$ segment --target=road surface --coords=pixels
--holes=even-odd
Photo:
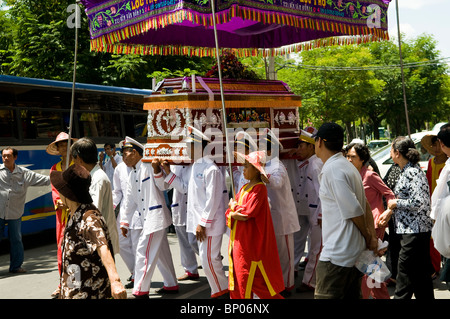
[[[9,261],[8,242],[4,239],[0,245],[0,299],[50,299],[51,294],[57,286],[59,281],[56,256],[56,246],[53,233],[46,233],[42,235],[24,238],[25,252],[25,260],[23,266],[28,272],[24,274],[12,274],[8,272]],[[199,269],[200,279],[194,281],[190,280],[179,282],[180,290],[178,294],[160,296],[155,293],[156,289],[162,287],[162,276],[156,268],[153,278],[150,294],[150,299],[210,299],[210,289],[202,269]],[[179,248],[176,235],[169,232],[168,237],[177,277],[184,273],[180,261]],[[441,281],[437,278],[434,282],[435,299],[450,299],[450,292]],[[120,256],[116,254],[116,267],[123,283],[127,283],[127,278],[131,275]],[[223,263],[226,271],[228,267],[227,251],[228,236],[224,234],[222,247]],[[313,299],[313,292],[298,293],[294,290],[289,299]],[[301,283],[302,271],[295,282],[297,287]],[[127,289],[128,297],[132,299],[131,289]],[[393,288],[389,288],[389,293],[393,296]]]

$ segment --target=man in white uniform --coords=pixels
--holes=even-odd
[[[324,165],[319,176],[320,186],[319,195],[322,208],[322,231],[323,245],[316,271],[316,278],[315,299],[361,299],[361,281],[363,274],[354,266],[358,257],[367,247],[375,252],[377,251],[377,241],[372,220],[371,226],[366,219],[366,198],[361,176],[354,166],[343,156],[341,151],[344,137],[344,130],[337,123],[325,123],[319,129],[315,137],[315,153],[322,161]]]
[[[308,235],[308,248],[307,261],[301,286],[297,288],[296,292],[302,292],[314,290],[315,284],[315,270],[320,252],[321,248],[321,209],[319,195],[319,185],[318,177],[323,165],[322,161],[315,155],[315,141],[312,137],[312,133],[317,133],[316,129],[308,126],[305,130],[301,130],[297,150],[297,156],[301,159],[297,161],[297,174],[301,179],[301,184],[293,185],[294,195],[298,201],[304,200],[301,208],[306,210],[307,214],[304,222],[305,226],[301,223],[301,230],[297,234],[304,232],[302,239]],[[303,242],[302,249],[302,254],[306,244]]]
[[[197,241],[194,234],[186,231],[187,209],[187,196],[191,166],[189,165],[176,165],[170,166],[167,161],[162,163],[166,177],[164,181],[166,183],[165,188],[173,188],[173,194],[171,207],[172,213],[172,224],[174,225],[178,239],[180,250],[181,263],[184,269],[184,274],[178,278],[179,281],[188,280],[195,280],[199,278],[198,267],[196,256],[199,252]]]
[[[118,230],[120,227],[120,221],[121,217],[124,213],[128,181],[129,176],[132,170],[136,174],[136,164],[141,161],[144,148],[142,144],[127,136],[122,147],[123,160],[116,167],[114,172],[113,181],[114,188],[113,191],[113,203],[115,208],[120,204],[120,208],[117,220]],[[135,260],[137,245],[142,229],[142,224],[139,216],[139,212],[135,211],[129,226],[129,234],[125,238],[119,229],[119,234],[120,255],[129,270],[131,274],[130,283],[124,286],[127,288],[133,288],[134,284],[134,276]]]
[[[259,147],[266,150],[269,159],[265,167],[266,172],[269,178],[269,184],[266,185],[271,208],[271,212],[280,260],[282,270],[285,283],[285,290],[280,294],[285,297],[289,296],[295,284],[294,271],[295,266],[294,251],[294,233],[300,230],[300,227],[295,204],[287,171],[284,165],[278,157],[279,151],[282,150],[282,145],[271,130],[268,130],[266,134],[261,137]]]
[[[110,234],[114,254],[118,254],[120,251],[118,232],[116,221],[116,216],[114,210],[112,196],[112,190],[111,183],[104,171],[100,167],[97,162],[97,148],[95,143],[92,139],[84,137],[76,141],[71,147],[71,151],[74,163],[84,166],[90,172],[91,178],[91,184],[89,190],[89,192],[93,200],[93,204],[98,208],[105,220]]]
[[[218,166],[213,162],[209,156],[204,156],[203,151],[211,140],[201,132],[193,127],[189,127],[189,136],[184,140],[188,145],[188,151],[190,158],[195,161],[190,167],[190,172],[188,182],[189,188],[186,183],[182,187],[187,190],[187,232],[194,234],[197,240],[201,263],[211,289],[211,297],[216,298],[228,293],[228,280],[223,269],[221,253],[222,237],[226,229],[225,213],[228,200],[228,195],[224,178],[222,173]],[[175,175],[171,175],[173,179],[172,183],[183,183],[183,180]]]
[[[170,213],[165,200],[164,193],[155,185],[155,179],[164,177],[162,173],[154,174],[154,169],[150,164],[139,162],[136,165],[136,171],[131,171],[128,182],[125,207],[120,224],[123,235],[127,236],[131,221],[136,210],[139,212],[143,228],[137,245],[135,265],[135,280],[132,294],[137,298],[148,298],[153,273],[157,265],[163,277],[164,285],[157,293],[177,293],[179,288],[174,269],[173,262],[168,241],[166,228],[171,225]]]
[[[296,207],[300,228],[300,230],[294,233],[294,260],[295,274],[297,275],[299,268],[300,261],[304,254],[308,235],[310,230],[310,213],[308,205],[308,196],[306,192],[307,183],[306,170],[309,163],[306,159],[283,159],[282,161],[286,168],[290,180],[292,193]],[[302,263],[305,266],[308,260],[308,256],[307,255]],[[296,150],[296,153],[303,143],[302,142]]]

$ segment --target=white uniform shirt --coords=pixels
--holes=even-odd
[[[226,187],[226,183],[220,168],[208,157],[203,157],[192,164],[183,168],[181,176],[176,175],[173,170],[166,178],[162,184],[160,180],[157,181],[159,189],[168,188],[173,188],[179,192],[187,194],[187,200],[186,231],[195,234],[197,226],[200,225],[206,227],[206,236],[217,236],[223,234],[226,229],[225,213],[228,201],[228,193]]]
[[[293,196],[292,197],[291,187],[287,171],[285,167],[279,158],[275,157],[268,161],[265,166],[265,170],[269,178],[269,184],[266,185],[270,202],[272,219],[274,227],[275,233],[277,236],[290,234],[296,232],[300,229],[297,212]]]
[[[450,196],[450,184],[448,184],[450,181],[450,158],[448,158],[443,169],[441,171],[431,198],[431,210],[430,217],[435,220],[437,219],[437,215],[444,210],[443,202],[446,197]]]
[[[112,190],[111,183],[105,173],[98,164],[90,171],[91,179],[91,184],[89,190],[89,192],[93,200],[93,204],[98,208],[105,220],[108,228],[114,250],[114,254],[119,253],[119,239],[116,218],[113,205],[112,194]]]
[[[156,178],[163,178],[162,172],[155,176],[151,164],[143,163],[139,162],[136,166],[136,170],[132,171],[129,176],[126,196],[125,209],[123,216],[121,216],[121,227],[129,228],[131,220],[136,209],[140,214],[144,235],[147,235],[166,228],[171,225],[171,219],[170,214],[163,192],[157,186],[155,182]]]
[[[116,166],[113,177],[113,202],[114,208],[121,203],[119,214],[120,214],[119,218],[124,214],[127,188],[129,176],[133,168],[129,167],[123,162],[122,162]],[[136,211],[133,216],[132,220],[129,227],[131,229],[142,229],[142,225],[140,221],[139,212]]]
[[[167,188],[173,188],[172,205],[171,204],[172,216],[172,221],[174,226],[185,226],[187,217],[187,192],[189,183],[189,179],[191,167],[190,165],[172,165],[170,169],[171,169],[171,173],[163,180],[167,183]]]
[[[323,163],[321,159],[319,159],[315,154],[307,160],[309,162],[306,168],[306,190],[308,201],[308,206],[313,222],[317,224],[317,220],[322,218],[322,210],[319,195],[320,188],[319,177],[321,170],[322,172]]]
[[[437,185],[434,190],[431,199],[431,212],[430,217],[435,220],[435,223],[432,230],[432,235],[435,247],[445,258],[450,258],[450,231],[449,233],[450,226],[450,158],[449,158],[441,172],[437,181]]]
[[[294,159],[290,159],[286,160],[282,160],[282,162],[285,166],[287,171],[291,186],[291,190],[294,200],[298,215],[306,216],[310,216],[310,211],[308,205],[308,195],[306,189],[307,185],[307,181],[306,170],[309,163],[309,160],[302,161]]]
[[[323,246],[320,258],[321,261],[329,261],[334,264],[343,267],[353,267],[358,257],[366,247],[365,239],[360,231],[351,219],[365,214],[366,199],[361,177],[354,165],[344,158],[341,151],[326,161],[319,176],[320,186],[319,192],[322,209],[322,234]]]

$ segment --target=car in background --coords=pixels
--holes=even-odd
[[[388,144],[377,151],[370,155],[376,163],[380,172],[380,177],[384,178],[387,172],[391,166],[394,163],[390,155],[391,143]],[[433,131],[427,131],[423,132],[411,134],[411,138],[420,154],[420,159],[419,164],[423,171],[426,172],[428,165],[428,160],[432,157],[421,145],[421,141],[422,137],[428,134],[437,134]]]
[[[379,150],[385,146],[390,144],[390,141],[388,140],[371,140],[367,145],[371,154],[372,154]]]
[[[439,122],[441,123],[437,123],[436,126],[435,124],[432,130],[432,132],[436,133],[436,134],[440,131],[441,125],[442,127],[445,123],[446,125],[446,122]]]

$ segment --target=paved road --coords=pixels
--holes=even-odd
[[[49,299],[51,294],[58,284],[58,275],[56,257],[56,245],[53,239],[53,234],[46,234],[46,235],[29,238],[24,239],[25,249],[25,261],[23,267],[29,271],[25,274],[12,274],[8,273],[9,257],[6,241],[1,242],[0,247],[0,299]],[[156,269],[153,279],[150,295],[150,299],[209,299],[210,295],[210,290],[203,272],[200,268],[200,279],[195,281],[184,281],[179,283],[180,287],[180,291],[178,294],[161,296],[155,293],[155,289],[163,286],[161,274]],[[178,276],[183,273],[180,261],[179,249],[176,234],[168,234],[169,242],[176,271]],[[434,282],[435,299],[450,299],[450,291],[447,290],[445,284],[436,279]],[[130,275],[120,256],[116,254],[116,266],[122,281],[124,284]],[[313,299],[313,293],[299,293],[293,292],[289,299]],[[225,234],[222,247],[222,255],[227,256],[228,237]],[[223,258],[224,268],[227,268],[228,264],[227,258]],[[302,272],[297,279],[297,286],[301,283]],[[129,298],[134,298],[131,294],[131,289],[127,289]],[[389,288],[392,297],[393,289]]]

